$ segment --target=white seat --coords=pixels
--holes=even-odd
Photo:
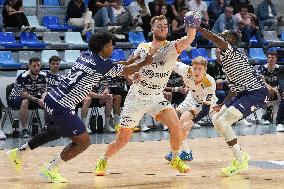
[[[81,36],[80,32],[66,32],[65,35],[65,42],[73,46],[87,46],[87,43],[83,41],[83,40]]]
[[[58,32],[44,32],[43,35],[43,41],[49,44],[56,43],[54,44],[58,44],[62,43],[62,40],[61,40]]]
[[[41,58],[42,60],[43,65],[44,64],[48,64],[49,60],[50,57],[56,55],[54,56],[59,56],[59,54],[57,50],[44,50],[43,49]]]
[[[217,48],[211,48],[211,58],[216,60],[217,58],[215,53],[216,49]]]
[[[36,7],[37,5],[36,1],[38,0],[23,0],[23,7]]]
[[[19,51],[19,62],[26,64],[28,63],[30,59],[34,57],[38,57],[37,53],[34,51]]]
[[[34,15],[32,16],[27,16],[28,21],[31,27],[32,26],[37,28],[35,29],[42,30],[46,30],[47,28],[43,26],[40,25],[36,16]]]
[[[76,60],[77,60],[80,55],[80,50],[65,50],[64,55],[64,62],[65,62],[70,65],[73,65]]]
[[[22,73],[26,71],[27,70],[17,70],[16,74],[16,78],[17,77]]]

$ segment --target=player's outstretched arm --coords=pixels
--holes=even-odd
[[[115,64],[120,64],[126,66],[132,64],[137,60],[141,58],[140,57],[138,54],[138,56],[134,56],[134,54],[131,54],[128,60],[127,61],[123,61],[115,62]]]
[[[135,73],[136,72],[137,72],[144,66],[151,64],[153,60],[153,56],[152,54],[148,54],[145,58],[145,59],[140,61],[136,63],[131,64],[127,66],[124,66],[123,68],[122,75],[126,76],[126,77]]]
[[[212,41],[216,46],[224,51],[228,48],[228,43],[226,41],[215,34],[213,32],[209,31],[208,30],[201,27],[199,27],[198,26],[197,31],[201,32],[203,37],[207,39]]]

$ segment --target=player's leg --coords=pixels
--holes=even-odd
[[[91,133],[91,131],[89,127],[88,125],[87,127],[86,121],[88,113],[92,100],[93,99],[89,96],[87,96],[83,99],[82,103],[81,112],[81,118],[86,128],[88,133]]]
[[[105,120],[104,131],[107,132],[115,132],[115,131],[112,125],[110,125],[111,113],[113,109],[113,97],[111,96],[104,96],[101,98],[99,98],[99,104],[104,104],[105,106]]]

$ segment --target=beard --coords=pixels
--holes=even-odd
[[[167,38],[167,36],[158,36],[154,34],[155,39],[159,41],[165,41]]]

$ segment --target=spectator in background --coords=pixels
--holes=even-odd
[[[259,46],[263,47],[264,45],[264,39],[262,38],[260,28],[256,25],[257,21],[257,16],[254,14],[248,12],[248,8],[245,6],[241,6],[240,11],[240,12],[235,15],[235,17],[237,24],[238,28],[241,32],[242,36],[242,42],[246,42],[248,45],[250,42],[250,40],[251,36],[255,35],[256,39],[257,39]]]
[[[22,73],[17,77],[16,82],[12,91],[8,98],[7,104],[13,109],[19,109],[19,113],[20,121],[22,125],[23,129],[21,135],[22,138],[27,138],[30,136],[27,128],[27,124],[29,116],[29,108],[40,108],[39,104],[40,100],[47,89],[46,80],[45,75],[40,72],[41,68],[41,63],[39,58],[31,58],[29,61],[29,70]]]
[[[223,1],[225,0],[212,0],[209,5],[208,9],[209,21],[210,28],[212,28],[213,27],[215,22],[218,18],[220,15],[224,13],[225,7],[228,5]]]
[[[61,59],[57,56],[51,56],[49,60],[49,70],[44,71],[42,72],[45,76],[46,77],[47,89],[48,91],[51,88],[56,87],[63,79],[58,73],[60,67],[60,63]]]
[[[173,28],[171,29],[172,33],[171,34],[173,38],[173,40],[179,39],[184,36],[186,36],[187,32],[186,34],[186,27],[184,23],[184,17],[187,12],[188,12],[188,8],[186,7],[184,7],[180,10],[179,15],[177,18],[173,19],[171,26]]]
[[[117,0],[117,4],[118,6],[116,8],[112,7],[113,11],[117,26],[120,26],[124,29],[122,30],[128,31],[129,29],[130,24],[132,23],[132,19],[131,15],[129,11],[123,7],[122,2],[122,0]]]
[[[3,23],[6,27],[17,27],[23,32],[27,31],[34,32],[36,28],[34,27],[29,27],[29,23],[25,14],[24,13],[23,9],[22,0],[5,0],[4,5],[4,7],[2,11]]]
[[[189,10],[194,11],[200,11],[202,14],[202,19],[201,26],[207,29],[209,29],[209,18],[207,10],[207,6],[206,2],[205,2],[201,0],[190,0],[189,2],[188,0],[187,6]]]
[[[232,30],[237,31],[237,26],[236,21],[233,15],[233,8],[231,6],[227,6],[225,9],[225,12],[219,16],[219,17],[216,21],[212,29],[212,32],[216,34],[222,33],[223,31],[228,30]]]
[[[153,1],[148,3],[149,8],[151,16],[152,17],[161,15],[161,7],[164,5],[168,6],[167,7],[167,14],[166,18],[170,18],[168,19],[172,20],[174,16],[173,13],[173,9],[174,5],[172,4],[173,5],[169,5],[164,1],[166,0],[155,0]]]
[[[108,27],[108,29],[112,29],[114,27],[110,27],[116,25],[116,20],[114,16],[113,9],[111,8],[118,8],[118,6],[116,2],[110,2],[110,3],[106,0],[90,0],[88,6],[89,10],[92,11],[92,14],[95,21],[95,25],[98,27]]]
[[[263,0],[257,7],[257,15],[259,19],[259,24],[262,30],[272,30],[276,31],[277,30],[278,20],[277,13],[274,5],[272,2],[272,0]]]
[[[132,2],[127,7],[132,17],[132,23],[133,27],[140,26],[143,30],[144,35],[145,39],[148,39],[148,33],[151,31],[150,24],[149,24],[151,19],[150,8],[149,10],[148,4],[145,3],[145,0],[135,0]]]
[[[235,14],[239,13],[242,6],[246,6],[248,8],[248,12],[251,13],[255,14],[254,13],[254,8],[250,1],[251,0],[231,0],[229,4],[230,5],[232,6],[234,10],[234,14]]]
[[[173,14],[174,18],[180,17],[179,16],[180,11],[182,11],[183,7],[184,7],[186,6],[185,1],[186,0],[174,0],[173,7],[172,6],[173,10]]]
[[[4,106],[0,97],[0,121],[2,118],[2,110]],[[1,129],[0,127],[0,140],[5,140],[6,138],[6,136]]]
[[[82,33],[82,35],[84,35],[89,31],[94,31],[94,21],[92,18],[92,12],[87,10],[85,7],[85,3],[81,0],[72,0],[68,3],[67,10],[67,24],[81,28],[83,28]]]
[[[279,91],[279,85],[280,67],[277,63],[277,52],[275,51],[270,51],[267,53],[267,57],[268,61],[267,64],[259,66],[258,70],[260,74],[263,78],[269,91],[268,101],[266,111],[262,121],[261,122],[262,124],[269,125],[273,120],[272,111],[273,113],[273,108],[281,98],[281,95],[282,91]]]

